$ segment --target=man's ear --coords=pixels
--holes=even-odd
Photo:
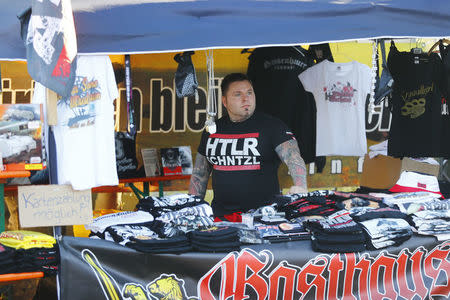
[[[222,96],[222,102],[225,108],[227,108],[226,99],[226,97],[224,96]]]

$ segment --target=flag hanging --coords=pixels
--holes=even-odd
[[[73,18],[73,14],[70,0],[32,0],[31,15],[26,13],[19,17],[22,23],[22,37],[24,40],[26,48],[28,71],[32,78],[62,96],[69,96],[74,82],[75,77],[77,46],[75,28]]]

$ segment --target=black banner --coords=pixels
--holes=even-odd
[[[414,237],[399,247],[390,247],[380,251],[370,251],[362,253],[328,254],[313,252],[309,241],[303,241],[266,245],[254,245],[243,247],[240,252],[222,253],[202,253],[194,252],[177,255],[166,254],[158,255],[144,254],[108,241],[83,238],[64,237],[60,243],[61,253],[61,299],[205,299],[381,299],[447,299],[450,295],[450,241],[438,242],[433,237]]]

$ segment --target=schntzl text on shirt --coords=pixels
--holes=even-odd
[[[211,134],[207,140],[206,149],[206,156],[208,160],[213,166],[215,170],[227,171],[260,170],[260,153],[257,149],[258,143],[259,133],[248,133],[246,134]]]

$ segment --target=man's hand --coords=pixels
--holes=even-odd
[[[208,182],[212,169],[212,165],[208,161],[205,156],[204,156],[199,153],[197,153],[193,170],[191,177],[189,188],[189,194],[198,196],[204,198],[206,191]]]
[[[293,180],[294,186],[290,189],[295,190],[307,191],[306,172],[306,167],[304,161],[301,157],[297,142],[294,140],[289,140],[277,146],[275,149],[280,159],[288,166],[289,172]]]
[[[303,194],[308,192],[307,188],[301,186],[297,186],[293,185],[295,186],[291,186],[289,190],[289,194]]]

